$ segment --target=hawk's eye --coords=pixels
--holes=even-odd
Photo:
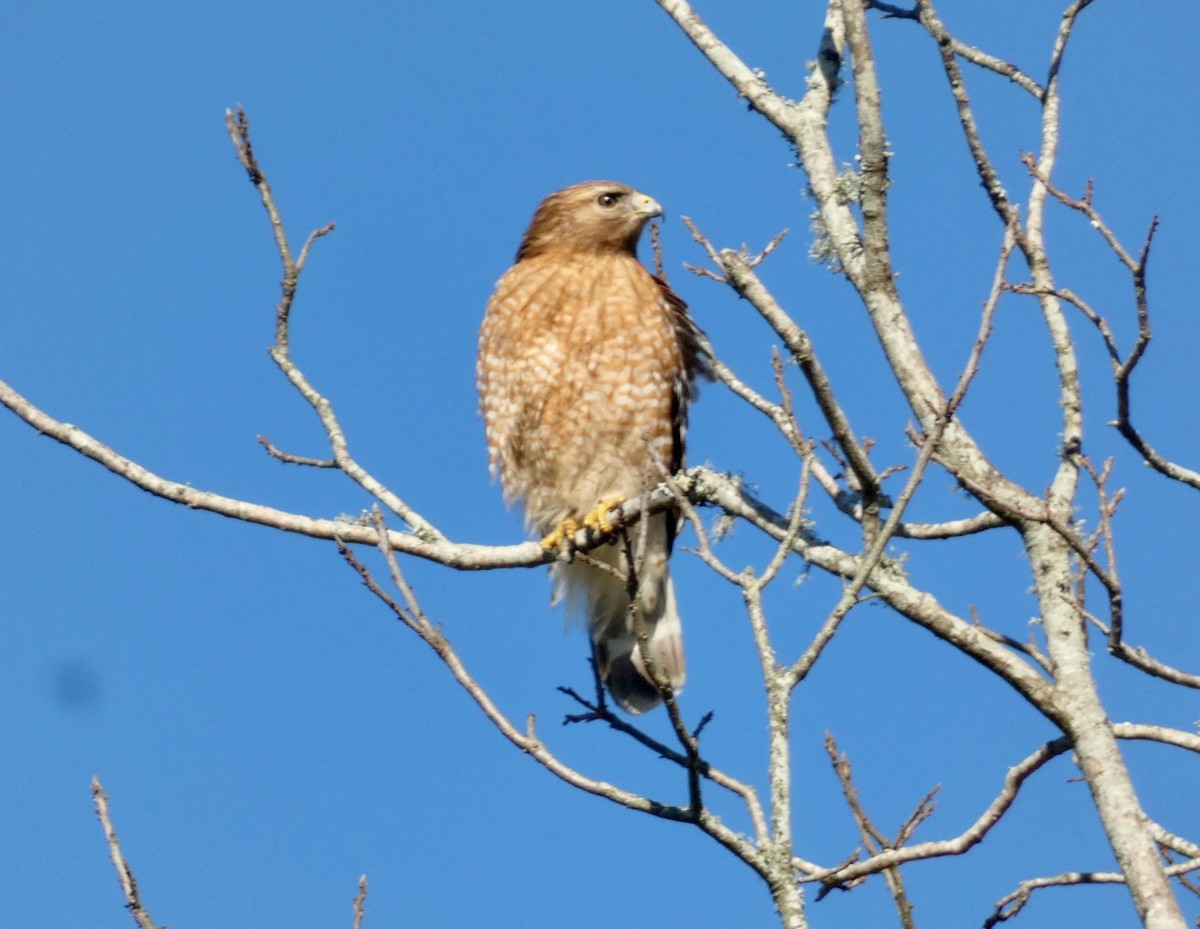
[[[600,194],[597,200],[598,204],[606,208],[614,206],[618,202],[622,195],[620,193],[612,192]]]

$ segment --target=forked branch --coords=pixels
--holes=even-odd
[[[271,225],[284,270],[280,297],[276,310],[276,337],[269,353],[280,369],[316,413],[328,438],[336,467],[407,523],[414,533],[426,541],[437,542],[444,538],[439,531],[359,464],[350,453],[344,432],[329,400],[317,391],[291,357],[290,338],[290,320],[299,278],[314,242],[334,230],[332,223],[311,232],[304,243],[298,258],[294,260],[284,224],[265,173],[257,161],[251,142],[248,117],[240,105],[236,112],[226,111],[226,126],[239,160],[258,191]],[[282,460],[314,464],[318,460],[288,456]]]
[[[627,808],[672,821],[693,823],[761,874],[765,872],[763,857],[752,841],[724,825],[719,818],[704,808],[684,807],[654,800],[586,776],[558,759],[537,735],[534,717],[530,714],[523,731],[510,721],[468,669],[438,625],[428,618],[404,575],[390,542],[391,535],[385,527],[382,513],[377,508],[371,517],[377,546],[385,562],[393,586],[400,596],[399,601],[381,585],[372,572],[347,545],[339,541],[339,551],[368,589],[409,629],[431,648],[453,677],[501,734],[518,749],[531,757],[552,774],[574,787]]]

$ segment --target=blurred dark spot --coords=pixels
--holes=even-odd
[[[62,659],[52,669],[52,692],[54,700],[61,709],[72,712],[89,712],[98,708],[103,698],[103,688],[100,675],[90,663],[79,659]]]

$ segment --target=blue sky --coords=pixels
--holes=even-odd
[[[266,221],[224,134],[223,109],[242,102],[293,241],[333,220],[302,280],[292,331],[295,360],[337,407],[356,457],[455,539],[500,544],[524,538],[489,481],[473,386],[474,344],[484,304],[541,196],[593,176],[625,180],[663,203],[668,274],[728,363],[769,391],[771,336],[745,303],[680,266],[704,260],[677,218],[688,214],[719,246],[760,245],[785,226],[793,231],[761,273],[812,337],[858,431],[877,440],[877,461],[907,463],[906,412],[847,284],[809,261],[805,183],[780,135],[746,108],[653,3],[319,3],[83,4],[48,1],[8,9],[0,35],[1,377],[57,418],[73,423],[163,476],[216,492],[323,517],[368,505],[349,480],[268,460],[255,435],[301,455],[326,453],[318,423],[267,358],[280,268]],[[568,789],[494,734],[426,648],[388,618],[329,545],[178,508],[151,497],[3,414],[0,422],[0,745],[0,923],[57,927],[129,925],[87,794],[99,774],[152,915],[173,926],[347,926],[357,875],[371,878],[366,926],[770,926],[770,897],[745,867],[693,830],[639,816]],[[1161,3],[1151,12],[1099,1],[1082,17],[1063,73],[1064,127],[1058,183],[1077,193],[1094,176],[1097,205],[1130,248],[1161,215],[1150,281],[1157,339],[1137,376],[1136,417],[1161,452],[1195,466],[1200,454],[1191,412],[1198,389],[1196,125],[1189,106],[1200,20],[1191,4]],[[829,728],[853,759],[865,803],[891,831],[934,783],[944,787],[922,839],[956,835],[990,802],[1006,770],[1055,733],[984,671],[879,606],[857,611],[797,699],[795,733],[797,853],[833,864],[859,844],[820,743]],[[893,158],[893,238],[902,296],[936,371],[954,378],[973,340],[1001,234],[971,173],[934,48],[913,24],[872,19]],[[551,748],[586,774],[680,803],[684,779],[612,733],[558,724],[569,707],[555,685],[587,686],[584,637],[549,609],[541,570],[466,575],[406,564],[424,605],[510,716],[534,713]],[[1196,497],[1148,472],[1105,426],[1114,408],[1102,345],[1078,318],[1091,456],[1116,455],[1115,484],[1129,488],[1118,522],[1130,639],[1185,669],[1200,666],[1191,597]],[[968,858],[906,871],[919,926],[977,925],[1021,877],[1112,867],[1082,785],[1064,756],[1028,784],[1009,820]],[[684,553],[674,563],[689,651],[688,715],[717,711],[704,743],[713,763],[760,783],[766,750],[757,667],[737,592]],[[997,463],[1036,490],[1053,474],[1057,426],[1051,360],[1034,304],[1007,297],[963,419]],[[949,607],[1023,639],[1036,608],[1016,536],[997,535],[909,550],[908,571]],[[798,98],[819,35],[823,4],[702,0],[696,7],[727,42],[783,92]],[[743,475],[780,508],[797,480],[783,442],[718,386],[709,386],[694,411],[690,459]],[[1047,2],[946,3],[942,16],[959,36],[1041,75],[1060,10]],[[1047,229],[1059,279],[1108,313],[1124,346],[1135,331],[1127,280],[1084,221],[1059,209]],[[968,73],[984,137],[1017,201],[1029,187],[1016,155],[1037,145],[1036,104],[995,76]],[[1200,837],[1197,760],[1141,744],[1127,749],[1147,810],[1175,833]],[[1109,664],[1097,643],[1099,678],[1113,718],[1193,728],[1199,701]],[[1134,912],[1118,887],[1046,890],[1021,917],[1024,927],[1132,926]],[[799,649],[837,597],[837,585],[794,564],[768,599],[781,649]],[[880,880],[810,906],[816,926],[887,925],[894,917]],[[938,477],[914,501],[914,513],[930,521],[975,511]],[[767,551],[743,528],[721,550],[732,564],[762,563]],[[842,160],[854,159],[848,91],[831,120]],[[818,507],[818,530],[850,546],[853,529]],[[746,828],[736,809],[713,797],[733,826]],[[801,422],[821,433],[813,408],[801,403]]]

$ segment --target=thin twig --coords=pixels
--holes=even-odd
[[[697,241],[724,275],[722,279],[749,301],[781,338],[807,380],[811,391],[851,468],[865,497],[869,499],[879,499],[883,496],[876,473],[835,396],[828,378],[816,355],[808,336],[778,304],[754,272],[754,267],[770,250],[771,246],[756,260],[729,248],[719,252],[687,216],[682,218]]]
[[[825,871],[806,874],[801,879],[805,882],[818,882],[830,886],[843,886],[871,874],[911,861],[961,854],[980,843],[1011,807],[1025,781],[1049,761],[1069,750],[1072,743],[1065,736],[1044,745],[1008,770],[1001,790],[976,821],[961,834],[951,839],[926,842],[900,848],[886,849],[867,859],[840,864]]]
[[[787,531],[779,541],[770,561],[752,582],[760,591],[773,582],[788,557],[793,551],[794,542],[804,525],[811,470],[809,462],[811,458],[802,463],[799,480],[799,486],[790,506],[789,521]],[[750,576],[744,575],[748,582]]]
[[[984,929],[989,929],[1017,915],[1028,902],[1034,891],[1050,887],[1074,886],[1084,884],[1126,884],[1126,879],[1123,874],[1114,872],[1066,872],[1061,874],[1022,881],[1015,890],[998,900],[992,913],[983,923]],[[1200,870],[1200,858],[1195,858],[1164,867],[1163,871],[1169,878]]]
[[[365,905],[368,887],[366,874],[362,874],[359,881],[356,894],[353,903],[353,910],[354,916],[352,929],[361,929],[365,912]]]
[[[686,769],[690,762],[687,755],[671,748],[609,709],[606,703],[586,699],[571,687],[559,686],[558,690],[585,708],[586,713],[569,715],[564,719],[564,724],[600,722],[628,736],[666,760]],[[754,787],[739,780],[714,767],[706,760],[701,759],[698,768],[700,775],[740,797],[746,805],[759,847],[764,847],[769,839],[763,810]],[[602,686],[597,692],[603,694]],[[693,730],[693,736],[699,735]]]
[[[885,18],[890,18],[915,21],[925,26],[938,41],[947,44],[953,53],[973,64],[1007,78],[1040,101],[1045,91],[1039,83],[1012,63],[964,43],[944,30],[936,19],[931,24],[922,19],[921,10],[902,8],[882,0],[866,0],[868,6],[884,14]]]
[[[1122,639],[1117,638],[1112,634],[1112,629],[1082,607],[1078,602],[1070,600],[1072,607],[1086,620],[1096,627],[1107,640],[1107,649],[1110,655],[1154,677],[1183,686],[1200,689],[1200,676],[1166,664],[1155,658],[1142,646],[1131,646]]]
[[[667,277],[664,266],[663,251],[662,247],[660,225],[658,221],[651,221],[649,224],[649,230],[652,246],[652,251],[654,263],[654,275],[663,282],[667,283]]]
[[[732,392],[770,420],[795,452],[802,457],[807,453],[807,445],[790,405],[790,398],[778,367],[776,381],[783,396],[783,403],[775,403],[767,399],[739,378],[717,355],[707,336],[702,334],[698,338],[701,349],[707,357],[710,371],[716,380],[722,383]],[[832,477],[818,462],[813,463],[820,483],[829,490],[830,495],[836,497],[840,492]],[[777,366],[778,352],[773,348],[773,366]]]
[[[785,228],[775,235],[757,255],[748,259],[748,262],[751,268],[755,268],[763,262],[778,246],[788,235],[789,230]]]
[[[1114,462],[1111,456],[1098,471],[1089,458],[1081,454],[1080,459],[1081,465],[1092,480],[1098,496],[1098,523],[1090,549],[1094,550],[1097,544],[1103,543],[1106,573],[1112,584],[1109,597],[1110,609],[1110,628],[1108,642],[1110,652],[1115,650],[1123,635],[1123,591],[1118,570],[1113,523],[1117,509],[1124,496],[1123,488],[1110,495],[1107,484],[1112,474]],[[1081,571],[1081,586],[1086,575]],[[1081,590],[1080,605],[1084,602]]]
[[[902,846],[920,822],[927,818],[932,811],[932,791],[919,803],[915,811],[901,828],[896,839],[888,839],[873,823],[863,807],[854,784],[851,765],[848,756],[840,751],[831,733],[827,731],[825,737],[825,748],[840,784],[846,801],[858,828],[865,849],[872,855]],[[903,929],[916,929],[912,913],[913,906],[908,897],[901,873],[897,867],[888,867],[881,870],[892,897]],[[828,893],[834,885],[826,885],[817,896],[818,900]],[[848,887],[848,883],[840,886]]]
[[[281,451],[263,435],[258,435],[257,440],[271,456],[282,462],[319,468],[337,468],[337,462],[332,459],[320,459],[296,455]]]
[[[158,929],[142,902],[136,878],[121,850],[116,832],[109,815],[108,798],[98,778],[94,776],[91,783],[91,794],[96,811],[104,832],[111,859],[117,874],[126,902],[126,907],[130,912],[140,929]]]
[[[1100,234],[1114,254],[1131,273],[1137,270],[1140,263],[1127,252],[1093,204],[1094,187],[1091,179],[1087,182],[1084,195],[1080,198],[1074,198],[1052,183],[1046,172],[1040,167],[1032,154],[1025,152],[1020,155],[1021,162],[1035,179],[1044,186],[1051,195],[1065,206],[1083,213],[1087,218],[1091,226]]]
[[[1200,754],[1200,734],[1180,730],[1158,725],[1126,723],[1112,723],[1113,734],[1119,739],[1153,741],[1172,746]]]
[[[1027,655],[1035,661],[1048,675],[1052,674],[1052,666],[1049,659],[1037,645],[1032,636],[1030,642],[1023,642],[994,630],[983,623],[975,606],[971,604],[970,611],[974,626],[991,639],[1008,647]]]
[[[929,0],[916,0],[921,23],[935,40],[957,110],[958,118],[969,148],[976,170],[993,208],[1005,225],[1010,221],[1014,207],[1009,198],[1007,191],[982,142],[978,125],[958,60],[954,41]]]
[[[315,240],[333,231],[335,225],[330,223],[309,233],[297,260],[293,260],[284,225],[269,184],[252,148],[247,115],[239,105],[236,113],[226,110],[226,125],[239,159],[257,189],[270,221],[284,270],[280,299],[276,308],[276,340],[268,352],[279,368],[316,413],[328,437],[336,466],[408,524],[416,534],[429,541],[438,541],[444,538],[439,531],[365,469],[351,456],[345,434],[329,400],[319,393],[292,359],[290,343],[290,319],[300,275]]]

